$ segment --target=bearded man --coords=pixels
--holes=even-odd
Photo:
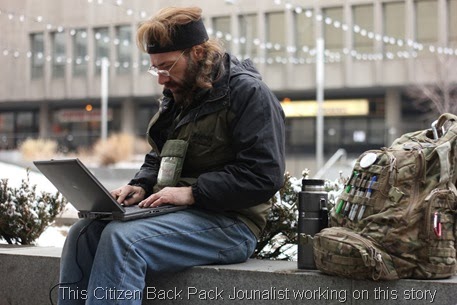
[[[172,213],[129,221],[81,220],[71,228],[62,253],[59,304],[113,304],[113,300],[102,293],[112,290],[118,298],[120,292],[129,292],[131,299],[118,302],[125,304],[140,304],[145,283],[146,273],[173,272],[198,265],[239,263],[247,260],[254,252],[257,240],[266,223],[270,199],[283,184],[284,165],[284,115],[278,100],[263,81],[250,60],[240,61],[224,51],[219,41],[209,38],[202,20],[201,9],[196,7],[179,8],[173,7],[160,10],[155,16],[141,24],[137,32],[138,47],[150,55],[151,66],[148,70],[164,88],[158,113],[152,118],[147,129],[148,140],[152,148],[137,174],[128,184],[110,192],[123,205],[138,204],[142,209],[166,204],[186,206],[186,208]]]

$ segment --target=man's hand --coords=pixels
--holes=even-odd
[[[119,188],[112,191],[111,190],[111,195],[121,204],[123,204],[127,206],[135,204],[139,202],[144,199],[146,193],[144,189],[138,186],[137,186],[126,185]]]
[[[159,206],[164,204],[183,205],[192,205],[195,201],[193,196],[191,187],[166,187],[158,192],[153,194],[144,200],[139,203],[139,207],[154,207]]]

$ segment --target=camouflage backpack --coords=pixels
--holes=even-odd
[[[456,273],[457,193],[455,185],[457,178],[457,116],[450,114],[443,114],[432,125],[432,129],[418,131],[406,134],[395,140],[390,147],[365,152],[357,160],[354,166],[352,175],[331,212],[330,227],[315,235],[313,243],[314,258],[317,268],[325,273],[358,279],[389,280],[402,278],[435,279],[450,277]]]

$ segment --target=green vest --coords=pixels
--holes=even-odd
[[[195,183],[199,175],[208,172],[222,170],[225,165],[236,160],[236,153],[233,149],[228,128],[230,120],[234,118],[225,104],[220,107],[210,107],[215,111],[207,114],[202,114],[204,107],[201,111],[197,108],[192,110],[176,123],[176,127],[170,136],[170,139],[180,139],[189,141],[189,142],[180,180],[177,186],[189,186]],[[267,217],[271,204],[267,202],[245,209],[231,210],[221,211],[226,215],[243,221],[258,238],[261,232],[265,226]],[[148,128],[148,131],[159,118],[159,113],[152,118]],[[158,148],[150,137],[147,138],[152,147],[158,151]]]

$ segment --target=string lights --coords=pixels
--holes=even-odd
[[[326,49],[324,55],[327,62],[339,62],[348,57],[358,61],[378,61],[398,59],[417,58],[421,52],[428,52],[432,54],[441,54],[457,56],[457,49],[432,45],[427,46],[414,40],[391,37],[370,31],[357,25],[351,27],[340,21],[313,12],[300,6],[294,6],[289,2],[285,2],[284,6],[286,10],[292,10],[297,14],[303,14],[308,18],[321,22],[325,26],[331,26],[344,32],[351,31],[356,34],[374,41],[381,42],[385,45],[391,45],[406,49],[395,52],[362,53],[354,49],[344,48],[340,51]],[[210,36],[219,38],[235,44],[246,44],[251,43],[257,48],[263,50],[283,52],[284,56],[253,57],[253,61],[257,63],[274,64],[314,64],[316,52],[313,46],[286,46],[278,43],[263,41],[257,37],[250,42],[244,37],[235,37],[230,33],[225,33],[208,28],[208,32]],[[99,59],[95,59],[88,56],[69,58],[60,55],[54,57],[50,54],[46,55],[41,52],[24,51],[5,46],[0,41],[0,46],[3,56],[10,56],[16,59],[23,57],[69,64],[84,64],[93,60],[95,64],[99,63]],[[62,25],[55,25],[42,16],[28,16],[24,14],[0,9],[0,18],[6,17],[9,22],[20,22],[31,21],[44,24],[46,30],[60,33],[67,32],[72,36],[76,35],[76,30]],[[123,10],[127,16],[143,19],[148,16],[145,10],[137,10],[125,6],[123,0],[85,0],[88,4],[97,5],[111,5]],[[112,39],[97,32],[94,39],[101,40],[107,45],[111,43],[117,46],[122,45],[127,47],[131,44],[130,40],[117,37]],[[149,61],[142,58],[139,62],[123,61],[117,61],[112,64],[116,68],[136,68],[149,65]],[[273,0],[275,5],[283,5],[282,0]],[[237,54],[241,58],[249,57],[247,55]],[[297,56],[298,50],[303,56]]]

